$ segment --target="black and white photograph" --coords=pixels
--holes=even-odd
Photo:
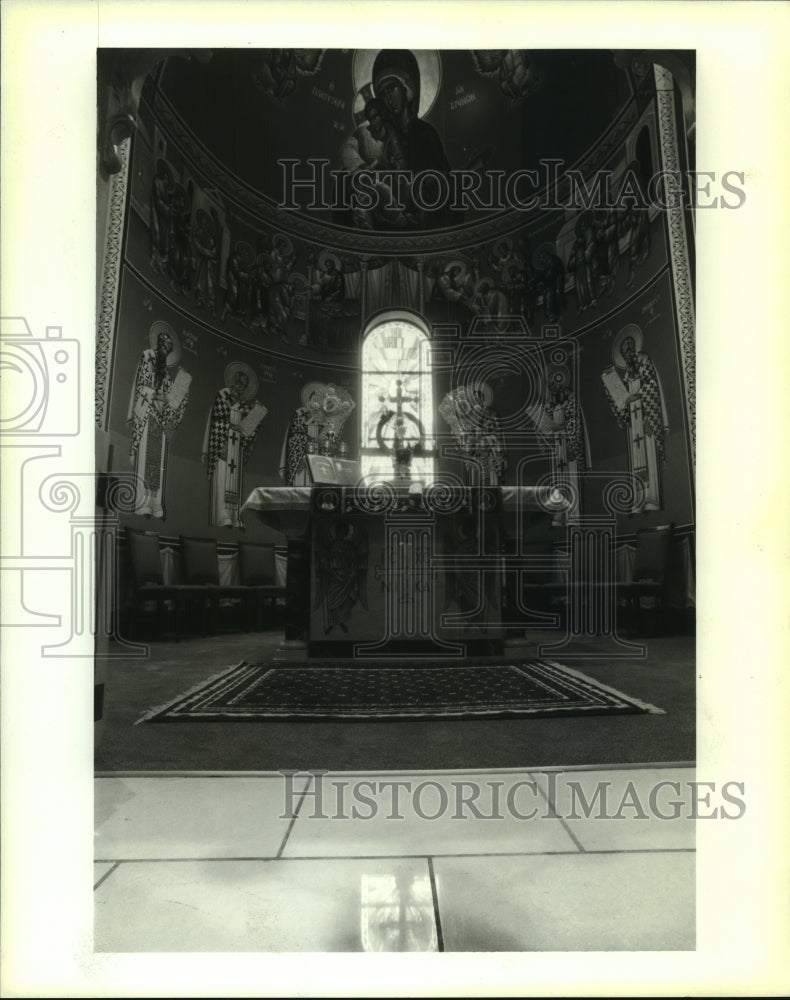
[[[768,895],[786,875],[786,811],[777,805],[788,691],[775,617],[786,604],[786,491],[778,405],[788,348],[778,343],[782,248],[767,229],[779,141],[789,137],[776,106],[743,80],[732,120],[763,139],[755,148],[722,126],[737,40],[734,4],[720,5],[718,33],[707,46],[692,18],[700,4],[587,4],[589,31],[562,20],[560,4],[506,4],[478,4],[231,4],[164,4],[145,27],[121,4],[62,4],[89,62],[69,112],[96,125],[69,137],[57,90],[59,55],[47,72],[58,114],[19,150],[37,151],[29,186],[4,214],[4,267],[9,223],[24,234],[2,300],[3,436],[3,623],[15,653],[3,663],[6,802],[22,810],[6,846],[14,924],[8,996],[52,995],[303,995],[509,992],[586,995],[632,989],[700,996],[723,982],[735,996],[788,985],[787,906]],[[36,916],[22,905],[23,858],[35,850],[63,886],[50,915],[82,929],[48,973],[30,968]],[[747,3],[756,20],[741,44],[750,67],[789,33],[786,8]],[[77,746],[77,759],[47,808],[37,794]],[[55,16],[29,35],[40,57],[57,50]],[[78,828],[80,865],[58,837],[58,809]],[[657,7],[687,29],[651,31],[647,7]],[[14,198],[27,170],[4,142]],[[4,131],[36,134],[16,104]],[[23,4],[11,2],[13,26],[25,26]],[[55,150],[69,149],[62,179]],[[740,914],[726,931],[725,906]]]

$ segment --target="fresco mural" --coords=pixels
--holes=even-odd
[[[201,458],[206,464],[210,485],[209,524],[227,527],[241,527],[240,508],[246,498],[243,488],[243,469],[254,447],[259,428],[268,411],[256,398],[258,383],[254,372],[250,366],[242,362],[230,362],[225,371],[225,386],[218,391],[206,427]]]
[[[180,343],[174,329],[167,322],[159,320],[152,325],[149,332],[149,346],[143,350],[136,370],[127,420],[131,439],[130,458],[142,495],[137,497],[135,506],[142,514],[161,519],[165,517],[165,495],[168,445],[182,421],[188,404],[191,375],[178,365],[181,352]]]
[[[567,482],[574,509],[554,519],[556,529],[596,509],[584,486],[586,473],[631,470],[645,490],[631,514],[676,513],[685,524],[693,517],[693,479],[679,473],[692,456],[693,436],[688,323],[673,298],[670,258],[678,240],[652,181],[664,155],[655,80],[601,51],[221,50],[202,60],[164,59],[144,84],[129,166],[129,209],[124,218],[115,337],[107,354],[113,383],[101,389],[112,441],[129,450],[145,484],[138,511],[164,519],[167,464],[210,499],[202,524],[242,531],[238,502],[249,483],[308,483],[307,455],[349,456],[377,473],[392,475],[397,439],[397,387],[377,361],[363,358],[366,332],[398,310],[413,314],[438,348],[418,392],[424,441],[408,442],[411,477],[451,474],[493,483],[526,483],[546,473]],[[164,369],[153,354],[142,368],[138,331],[166,322],[174,334]],[[481,376],[465,387],[456,376],[466,344],[480,351]],[[118,385],[139,379],[135,405],[120,419]],[[416,389],[401,372],[403,422]],[[567,345],[568,360],[552,360],[557,344]],[[180,507],[193,526],[197,515]]]
[[[635,500],[634,512],[645,511],[662,509],[661,468],[665,458],[665,437],[669,429],[666,405],[657,371],[647,352],[643,350],[643,332],[637,324],[628,324],[617,335],[612,345],[612,363],[602,374],[603,386],[617,422],[626,430],[630,470],[643,488]]]

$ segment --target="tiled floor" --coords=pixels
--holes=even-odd
[[[654,768],[530,773],[521,771],[296,775],[290,788],[280,774],[97,777],[96,783],[95,949],[109,952],[244,952],[693,950],[695,946],[695,840],[690,811],[693,768]]]

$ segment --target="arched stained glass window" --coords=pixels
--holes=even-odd
[[[375,323],[366,336],[362,346],[361,473],[369,479],[391,479],[393,475],[392,449],[398,436],[408,445],[420,444],[420,451],[412,457],[411,478],[429,482],[434,479],[435,469],[434,411],[431,369],[430,342],[427,332],[409,318],[386,317]]]

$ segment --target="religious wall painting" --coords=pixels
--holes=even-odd
[[[459,385],[445,395],[439,407],[439,414],[447,424],[464,461],[465,480],[468,485],[494,486],[503,484],[507,467],[507,456],[504,437],[497,412],[493,405],[493,391],[488,382]]]
[[[528,322],[532,321],[529,317],[534,315],[538,301],[542,300],[543,319],[548,323],[556,323],[560,321],[566,308],[566,271],[562,260],[553,241],[544,241],[537,246],[532,255],[532,267],[527,274],[527,303],[532,305],[527,315]]]
[[[651,224],[648,210],[627,200],[627,204],[619,208],[588,209],[575,213],[558,234],[557,243],[565,254],[568,289],[572,289],[576,318],[587,312],[605,311],[611,308],[611,299],[618,285],[623,292],[633,284],[639,270],[648,260],[651,248]]]
[[[216,318],[221,308],[220,289],[227,289],[227,262],[231,252],[231,238],[223,199],[216,190],[203,188],[194,178],[187,164],[178,167],[163,156],[156,157],[148,205],[148,220],[151,246],[150,265],[153,274],[162,277],[170,291],[187,298]],[[137,153],[141,170],[145,167],[146,152]]]
[[[321,610],[323,635],[327,636],[337,629],[338,633],[347,634],[349,629],[349,621],[356,607],[368,612],[368,531],[361,519],[351,519],[339,517],[319,518],[313,537],[314,580],[315,584],[313,611]]]
[[[209,212],[202,208],[196,210],[196,224],[193,239],[195,261],[193,283],[195,298],[198,307],[206,309],[215,317],[217,312],[218,271],[221,242],[217,240],[221,230],[220,221],[215,208],[211,207]]]
[[[310,455],[346,458],[348,454],[348,446],[342,438],[343,427],[356,405],[348,390],[341,386],[314,381],[304,385],[300,394],[301,404],[294,412],[288,426],[282,448],[279,471],[281,479],[289,486],[303,486],[312,484],[312,477],[307,460]]]
[[[514,237],[502,237],[485,246],[479,251],[429,261],[425,268],[427,297],[430,303],[450,304],[454,310],[454,317],[463,322],[479,317],[491,334],[520,332],[525,324],[528,332],[536,322],[560,323],[566,307],[566,270],[554,244],[545,240],[533,249],[525,230]]]
[[[259,224],[257,211],[226,221],[223,209],[206,201],[221,176],[208,170],[197,145],[169,136],[159,151],[160,188],[166,193],[176,251],[171,261],[168,247],[159,249],[160,265],[171,287],[219,320],[221,326],[248,330],[251,340],[271,338],[321,353],[352,353],[357,347],[358,320],[378,309],[401,304],[427,314],[426,300],[443,298],[467,316],[483,321],[492,333],[509,331],[514,316],[532,322],[560,323],[566,307],[566,289],[573,289],[575,278],[566,267],[569,249],[550,239],[533,249],[523,235],[493,238],[464,276],[441,264],[441,280],[428,274],[434,262],[425,255],[390,260],[380,268],[350,264],[343,253],[326,250],[298,239],[283,217],[293,252],[284,271],[273,261],[272,236]],[[559,65],[545,74],[541,54],[517,50],[450,52],[395,50],[265,50],[235,55],[232,67],[221,52],[210,69],[169,66],[155,88],[164,94],[164,104],[149,95],[149,113],[158,129],[160,111],[170,102],[190,128],[199,124],[180,103],[189,87],[189,73],[212,74],[222,64],[220,80],[236,88],[245,73],[249,89],[268,94],[262,114],[273,130],[284,126],[294,116],[309,121],[316,148],[293,145],[300,186],[312,161],[324,156],[335,173],[349,144],[358,150],[359,168],[384,185],[388,170],[404,168],[414,174],[413,157],[427,155],[434,143],[441,174],[449,160],[458,169],[482,172],[505,166],[496,159],[509,144],[488,147],[480,130],[499,104],[494,132],[501,132],[518,109],[543,100],[544,86],[582,74],[582,61],[594,59],[614,97],[619,70],[598,64],[605,56],[587,52],[583,58],[555,52],[548,61]],[[426,228],[425,220],[404,219],[373,224],[373,229],[394,233]],[[270,201],[281,202],[266,172],[243,179]],[[190,215],[189,254],[184,253],[186,216]],[[421,137],[411,150],[403,137],[413,132]],[[229,151],[207,144],[224,164]],[[318,208],[308,211],[312,222],[326,217]],[[357,217],[344,223],[363,230],[366,224]],[[288,142],[275,143],[282,154],[291,154]],[[608,275],[599,267],[600,281],[607,285]],[[332,126],[332,138],[319,124]],[[179,210],[184,196],[189,212]],[[510,163],[511,171],[527,164]],[[342,292],[336,272],[342,273]]]
[[[357,337],[360,315],[360,297],[362,277],[357,268],[354,273],[348,269],[357,262],[340,256],[326,249],[314,248],[307,253],[307,309],[304,326],[297,342],[302,346],[307,346],[321,353],[352,352],[357,346]]]
[[[430,300],[460,306],[467,310],[473,294],[473,288],[480,275],[475,270],[476,260],[461,255],[449,259],[432,261],[425,270]]]
[[[262,93],[280,103],[284,103],[296,90],[302,79],[316,76],[321,69],[325,49],[294,49],[282,48],[263,50],[259,55],[259,62],[253,73],[253,83]]]
[[[254,447],[261,422],[268,412],[267,408],[257,400],[258,380],[252,368],[244,362],[231,362],[225,369],[224,378],[225,384],[216,395],[206,426],[202,454],[209,480],[209,524],[222,527],[242,527],[240,509],[244,500],[243,471]]]
[[[361,279],[358,260],[348,255],[339,256],[323,249],[295,242],[287,235],[233,222],[230,229],[221,197],[193,182],[186,167],[179,170],[159,156],[151,188],[148,217],[151,272],[162,281],[162,288],[189,300],[222,327],[247,331],[254,342],[264,337],[309,348],[322,353],[354,350],[360,312]]]
[[[435,174],[447,177],[451,170],[439,132],[425,118],[436,98],[441,79],[441,60],[437,51],[385,50],[355,52],[353,63],[355,94],[353,105],[354,127],[342,144],[342,159],[352,189],[361,192],[370,191],[370,198],[352,198],[351,221],[359,229],[407,230],[442,228],[452,219],[453,213],[445,207],[433,209],[428,206],[439,203],[441,183]],[[395,191],[387,177],[390,171],[400,171]]]
[[[184,296],[190,289],[194,270],[192,232],[192,188],[188,189],[175,177],[172,166],[161,156],[156,161],[150,201],[151,266],[154,271],[166,277],[172,290]]]
[[[596,213],[590,209],[580,213],[574,222],[574,240],[567,259],[567,273],[572,276],[576,300],[577,315],[598,304],[599,299],[612,294],[617,260],[617,220],[613,211]]]
[[[665,443],[669,427],[666,405],[659,375],[648,353],[643,348],[644,337],[642,329],[637,324],[629,323],[619,331],[612,343],[612,363],[602,374],[603,387],[617,423],[625,430],[630,472],[638,485],[636,492],[632,513],[663,510],[662,470],[665,460]]]
[[[510,106],[516,107],[522,104],[533,94],[540,90],[544,82],[545,74],[540,68],[535,55],[525,50],[471,50],[470,54],[476,71],[482,76],[496,81],[500,92],[506,97]]]
[[[192,376],[178,365],[181,353],[181,345],[173,326],[162,320],[154,322],[149,331],[149,346],[143,350],[137,365],[127,418],[131,438],[130,459],[137,481],[136,513],[164,520],[168,442],[173,438],[183,419],[188,402]]]
[[[559,527],[579,520],[583,509],[582,486],[585,474],[591,467],[589,440],[584,415],[575,385],[574,368],[564,349],[556,347],[549,355],[549,364],[545,373],[545,397],[532,413],[532,420],[537,433],[539,448],[550,457],[552,480],[565,494],[569,506],[554,513],[552,524]]]

